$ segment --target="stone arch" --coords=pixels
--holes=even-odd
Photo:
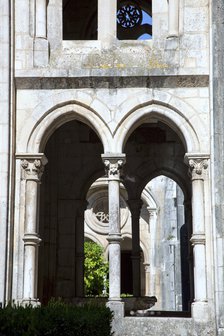
[[[190,191],[189,186],[191,184],[187,184],[185,180],[185,176],[181,173],[181,166],[179,165],[173,169],[169,168],[165,168],[165,167],[158,170],[157,168],[152,171],[149,177],[148,173],[147,175],[148,168],[148,164],[145,164],[145,165],[141,167],[141,173],[144,177],[142,183],[139,187],[139,192],[141,195],[144,191],[144,189],[145,185],[153,179],[161,175],[163,175],[171,179],[177,183],[183,192],[185,199],[189,199],[191,190]],[[184,167],[184,162],[183,165]]]
[[[107,110],[106,106],[99,101],[97,103],[100,111],[98,112],[93,108],[91,102],[89,106],[82,103],[83,102],[72,100],[59,103],[61,97],[56,97],[58,101],[58,104],[52,104],[52,99],[47,105],[45,104],[38,105],[36,109],[33,111],[33,115],[25,122],[23,129],[21,133],[23,138],[21,142],[26,144],[25,150],[28,152],[35,152],[35,153],[43,151],[44,147],[52,133],[63,124],[75,119],[86,124],[96,132],[103,144],[105,152],[109,152],[111,144],[111,133],[104,118],[100,116],[101,109]],[[27,132],[30,128],[32,129],[28,135]]]
[[[140,103],[142,97],[130,99],[127,103],[129,111],[125,110],[125,101],[120,107],[120,113],[121,117],[117,127],[114,133],[115,140],[117,147],[117,152],[122,152],[126,142],[132,132],[144,122],[154,122],[161,121],[175,131],[182,141],[185,148],[186,152],[201,152],[206,151],[208,145],[204,143],[206,136],[206,130],[203,122],[199,117],[196,110],[190,105],[175,97],[175,100],[170,94],[164,93],[159,96],[162,100],[156,100],[154,99],[146,101]],[[172,105],[167,103],[169,102],[176,103]],[[196,132],[194,125],[198,127]]]

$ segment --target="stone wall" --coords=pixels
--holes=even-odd
[[[214,217],[215,223],[214,232],[216,240],[215,246],[216,250],[215,254],[216,276],[216,291],[217,313],[217,323],[219,331],[219,335],[224,335],[224,290],[223,286],[224,282],[224,257],[223,253],[224,249],[224,227],[223,223],[224,215],[224,177],[223,173],[224,169],[224,163],[223,159],[224,153],[224,118],[223,114],[224,104],[224,94],[223,90],[224,84],[224,43],[223,38],[224,28],[224,24],[223,20],[224,16],[224,6],[223,1],[218,0],[213,2],[212,11],[212,24],[213,32],[212,39],[213,37],[212,46],[213,56],[211,60],[212,74],[211,83],[213,91],[213,97],[211,97],[213,105],[212,124],[212,132],[213,176],[214,181],[213,188],[214,197],[213,200]]]

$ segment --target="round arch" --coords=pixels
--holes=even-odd
[[[204,138],[205,133],[205,129],[202,122],[196,115],[196,111],[194,111],[192,107],[186,114],[187,115],[191,114],[191,118],[188,118],[181,112],[176,108],[167,104],[165,106],[163,103],[152,100],[143,105],[145,106],[139,105],[126,114],[120,122],[115,132],[115,138],[117,146],[117,152],[123,152],[124,147],[131,133],[138,127],[142,124],[148,122],[155,123],[159,121],[165,124],[175,131],[180,138],[185,148],[185,152],[200,152],[206,149],[202,139]],[[190,120],[191,119],[197,119],[197,133],[194,127]],[[188,109],[189,110],[189,106],[185,104]]]
[[[26,142],[27,146],[26,151],[36,153],[44,151],[45,146],[49,138],[57,128],[68,122],[73,120],[77,120],[82,122],[86,124],[94,130],[99,137],[102,143],[104,148],[104,152],[109,152],[111,144],[111,133],[106,123],[103,118],[101,118],[97,112],[91,108],[86,106],[79,102],[67,101],[62,104],[62,106],[55,105],[49,109],[44,113],[42,113],[42,117],[34,124]],[[24,126],[24,131],[30,125],[31,121],[28,119]]]

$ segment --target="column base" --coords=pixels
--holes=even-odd
[[[112,332],[116,335],[122,335],[123,324],[124,312],[124,302],[118,301],[108,301],[106,305],[112,311],[114,315],[113,314],[112,328]]]
[[[193,302],[192,305],[192,317],[195,322],[205,323],[209,321],[209,316],[210,318],[208,303],[206,302],[199,301],[197,302]]]
[[[110,310],[114,312],[114,317],[117,318],[123,318],[124,316],[124,302],[123,302],[116,300],[111,301],[113,300],[109,301],[106,304],[107,307],[111,309]]]
[[[39,300],[40,299],[33,299],[29,298],[31,299],[24,299],[22,300],[21,305],[25,307],[25,306],[29,306],[36,307],[40,306],[41,304]]]

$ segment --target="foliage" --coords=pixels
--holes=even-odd
[[[34,308],[31,306],[21,307],[23,306],[8,305],[4,308],[0,308],[0,336],[82,336],[108,336],[112,335],[111,330],[111,326],[112,314],[110,310],[104,306],[96,306],[90,305],[82,307],[78,307],[71,304],[67,304],[60,301],[52,301],[46,306],[42,306]]]
[[[84,275],[85,295],[89,296],[104,295],[107,293],[109,284],[108,283],[108,279],[109,263],[105,261],[103,254],[103,248],[97,244],[93,242],[86,241],[84,244],[85,261],[84,262]]]

